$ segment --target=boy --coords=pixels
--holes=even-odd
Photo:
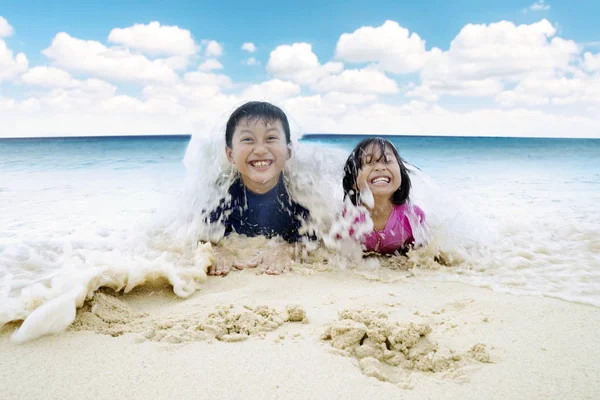
[[[248,102],[234,111],[227,122],[225,135],[226,143],[226,154],[229,161],[239,171],[239,177],[229,188],[230,202],[222,200],[219,206],[211,213],[209,218],[211,223],[222,223],[225,227],[225,237],[233,232],[248,236],[264,235],[269,238],[279,235],[290,244],[300,241],[302,237],[299,232],[302,222],[308,218],[308,211],[290,199],[283,181],[282,173],[286,162],[291,156],[289,123],[286,114],[279,108],[267,102]],[[255,267],[259,264],[263,264],[263,270],[269,274],[280,274],[290,259],[290,248],[283,245],[252,261],[236,262],[231,251],[223,247],[217,247],[217,263],[209,268],[209,275],[226,275],[233,267],[240,269],[247,267]]]

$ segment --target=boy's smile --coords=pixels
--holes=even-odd
[[[254,160],[249,162],[250,165],[254,168],[260,171],[264,171],[265,170],[272,165],[273,160]]]
[[[282,124],[279,120],[268,122],[261,119],[242,119],[236,127],[232,139],[232,146],[226,148],[227,158],[240,172],[244,185],[253,192],[259,194],[266,193],[277,185],[281,173],[290,154]]]

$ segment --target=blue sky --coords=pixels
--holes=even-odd
[[[88,115],[105,134],[182,133],[200,129],[251,94],[278,102],[294,115],[302,131],[353,132],[358,113],[380,114],[376,123],[359,127],[378,133],[501,135],[542,135],[551,128],[548,136],[600,136],[600,126],[595,118],[600,102],[588,90],[600,86],[595,56],[600,52],[600,33],[595,16],[600,15],[600,1],[509,1],[431,1],[422,3],[398,1],[305,1],[301,2],[251,1],[102,1],[0,1],[0,15],[12,30],[0,38],[12,55],[12,70],[0,76],[0,117],[6,120],[0,136],[75,134],[84,129],[82,115]],[[172,68],[177,78],[160,81],[160,91],[156,80],[130,79],[70,61],[63,57],[68,42],[58,43],[49,56],[47,51],[60,31],[73,39],[94,42],[146,58],[151,62],[168,56],[154,54],[147,46],[108,40],[111,30],[149,24],[153,21],[188,32],[199,50],[186,53],[187,66]],[[512,47],[510,40],[527,55],[540,53],[540,57],[529,60],[517,57],[514,65],[504,59],[496,63],[490,53],[501,53]],[[97,78],[106,84],[102,96],[95,92],[81,101],[84,81]],[[209,90],[220,99],[209,106],[183,92]],[[418,36],[424,51],[403,45],[403,29]],[[35,67],[53,68],[53,77],[65,73],[76,81],[49,84],[50,74]],[[198,66],[209,59],[218,61],[222,67],[197,74]],[[386,32],[390,32],[389,53],[380,45],[385,21],[393,21]],[[208,40],[217,41],[223,54],[206,55]],[[15,67],[18,52],[27,56],[27,69]],[[344,51],[339,47],[342,34],[355,34]],[[399,67],[412,55],[424,58],[405,68]],[[452,40],[462,43],[462,53],[449,51]],[[484,27],[467,35],[460,35],[469,24]],[[552,119],[558,113],[570,121],[558,126]],[[256,45],[253,54],[240,48],[246,41]],[[376,36],[364,36],[356,30],[374,28]],[[514,116],[514,124],[487,128]],[[129,107],[131,112],[114,120],[114,109],[124,112]],[[447,122],[462,118],[465,122],[449,128]],[[151,125],[139,123],[140,115],[153,121]],[[301,62],[286,66],[286,56]],[[496,50],[494,39],[499,35],[504,38]],[[557,38],[570,43],[563,46],[552,41]],[[247,91],[253,85],[268,84],[254,90]],[[536,26],[523,34],[521,27]],[[252,57],[257,65],[243,63]],[[85,102],[89,109],[74,107]],[[540,87],[554,88],[545,94]],[[578,133],[566,132],[573,125]],[[187,122],[172,124],[169,119]],[[309,44],[309,49],[293,44]],[[272,89],[279,94],[270,99]],[[169,96],[169,104],[159,103]],[[196,71],[196,78],[185,75]],[[159,128],[176,132],[157,132]],[[503,20],[510,25],[496,25]]]

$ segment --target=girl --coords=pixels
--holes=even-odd
[[[356,224],[367,222],[364,213],[355,221],[355,226],[351,230],[350,235],[360,240],[367,251],[389,254],[397,252],[405,253],[415,240],[413,232],[418,229],[424,229],[425,216],[422,210],[417,206],[409,203],[409,196],[411,184],[407,169],[395,146],[388,140],[381,138],[369,138],[360,142],[348,157],[344,169],[343,187],[345,199],[349,198],[354,206],[365,205],[373,222],[373,231],[360,235],[355,234],[358,230]]]

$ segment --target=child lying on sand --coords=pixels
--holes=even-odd
[[[373,230],[356,238],[359,224],[366,223],[366,215],[362,215],[354,221],[354,226],[349,234],[359,240],[365,250],[385,254],[401,253],[406,252],[415,241],[413,231],[420,225],[425,224],[425,214],[418,206],[410,204],[409,197],[411,183],[407,168],[394,145],[388,140],[381,138],[370,138],[364,140],[357,145],[348,158],[344,168],[343,186],[345,198],[349,198],[354,206],[365,205],[373,222]]]
[[[286,114],[279,108],[267,102],[249,102],[236,109],[228,120],[225,133],[227,158],[239,174],[228,190],[230,200],[223,199],[209,217],[210,223],[222,223],[225,227],[225,236],[235,232],[249,237],[263,235],[269,238],[279,236],[290,244],[302,241],[305,237],[299,233],[302,224],[309,216],[309,211],[291,200],[283,180],[282,172],[291,154],[290,128]],[[280,274],[290,263],[294,248],[289,244],[267,250],[251,260],[236,260],[233,251],[223,247],[216,247],[217,261],[209,268],[208,275],[225,275],[233,268],[240,269],[262,265],[264,272],[271,274]]]

